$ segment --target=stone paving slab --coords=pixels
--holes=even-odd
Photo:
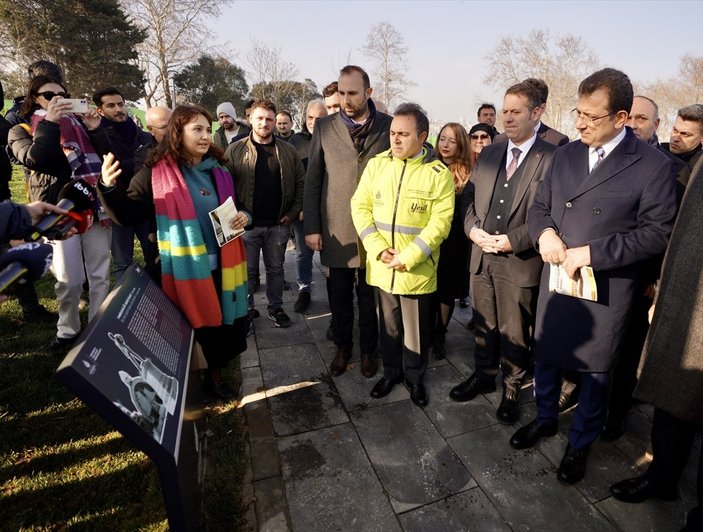
[[[272,419],[275,433],[280,436],[306,431],[348,422],[349,419],[342,405],[341,399],[331,378],[327,373],[314,344],[302,344],[262,350],[260,355]],[[302,387],[288,389],[297,386]]]
[[[351,424],[346,424],[302,434],[280,438],[278,444],[282,465],[281,471],[286,491],[293,530],[304,532],[328,531],[332,530],[393,532],[401,529],[380,483]]]
[[[425,413],[443,437],[454,436],[493,424],[498,422],[495,417],[495,410],[489,402],[481,395],[471,401],[460,403],[449,399],[449,391],[461,380],[458,371],[451,365],[429,368],[425,376],[425,383],[428,391],[429,401],[428,405],[425,409]]]
[[[353,423],[395,511],[403,512],[476,486],[471,475],[427,418],[423,411],[408,401],[403,401],[349,414]]]
[[[447,440],[481,488],[513,530],[580,530],[589,531],[614,529],[607,519],[588,502],[576,488],[561,485],[556,478],[556,467],[536,448],[520,451],[513,450],[508,443],[514,427],[494,425],[462,435]]]
[[[473,530],[487,532],[511,531],[510,527],[506,524],[498,511],[479,488],[474,488],[458,494],[409,512],[404,513],[399,516],[403,529],[407,532],[430,532],[463,531]]]

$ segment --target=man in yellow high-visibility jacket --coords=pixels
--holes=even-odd
[[[391,149],[374,157],[368,164],[351,201],[352,216],[355,228],[367,253],[366,282],[378,288],[378,309],[380,325],[380,344],[383,356],[384,374],[371,391],[371,398],[385,397],[404,377],[412,400],[417,406],[426,407],[427,397],[423,382],[433,324],[431,294],[436,291],[437,269],[440,243],[447,237],[453,214],[455,198],[453,179],[449,170],[435,156],[432,150],[425,145],[430,124],[425,113],[418,105],[409,103],[398,106],[390,127]]]

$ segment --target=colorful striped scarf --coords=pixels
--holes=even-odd
[[[247,291],[247,277],[245,253],[241,238],[234,239],[220,248],[220,263],[222,275],[222,294],[216,293],[205,243],[194,205],[182,172],[174,161],[169,158],[158,161],[152,170],[152,184],[156,215],[158,245],[160,254],[162,275],[162,287],[165,293],[184,314],[194,328],[232,324],[235,319],[243,316],[248,312]],[[235,197],[232,176],[217,164],[212,170],[220,204],[230,196]]]

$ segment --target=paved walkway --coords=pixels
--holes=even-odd
[[[255,334],[241,360],[242,398],[248,432],[251,482],[249,518],[252,530],[309,532],[337,530],[380,531],[526,530],[569,531],[619,530],[636,532],[680,530],[687,510],[695,505],[695,471],[690,462],[681,484],[682,498],[675,502],[651,501],[637,505],[624,504],[609,496],[608,485],[646,469],[652,408],[640,406],[630,415],[630,431],[615,443],[597,441],[591,450],[586,478],[574,486],[561,486],[555,474],[565,447],[570,414],[563,415],[558,436],[541,441],[534,449],[515,451],[507,444],[514,430],[535,416],[531,385],[523,389],[523,415],[516,426],[504,426],[494,418],[501,390],[466,403],[455,403],[447,397],[451,388],[472,373],[473,336],[465,327],[471,311],[457,308],[448,332],[446,360],[432,361],[425,378],[430,402],[424,410],[413,405],[405,388],[398,385],[388,397],[374,401],[368,393],[382,372],[368,381],[360,374],[358,346],[345,374],[333,379],[327,370],[335,354],[335,346],[325,338],[330,316],[321,266],[316,262],[312,303],[305,316],[291,312],[298,291],[294,281],[284,297],[285,309],[294,321],[290,328],[276,329],[266,316],[266,297],[263,283],[255,298],[262,317],[255,320]],[[287,253],[286,280],[295,280],[294,252]]]

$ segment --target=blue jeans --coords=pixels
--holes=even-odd
[[[300,220],[296,220],[292,223],[294,232],[296,247],[296,268],[298,288],[300,292],[310,292],[312,279],[312,267],[314,251],[307,246],[305,242],[304,223]]]
[[[290,233],[289,225],[278,225],[274,226],[255,227],[245,232],[242,236],[246,253],[248,278],[254,279],[258,269],[260,252],[262,253],[266,274],[266,293],[268,301],[268,310],[271,311],[282,307],[282,299],[284,283],[284,265],[286,249]],[[249,307],[253,306],[254,282],[248,284],[249,296]]]
[[[149,220],[135,227],[120,226],[116,224],[112,224],[112,235],[111,252],[113,260],[113,267],[115,278],[115,284],[119,285],[126,269],[133,263],[134,247],[134,240],[135,236],[139,239],[143,252],[146,254],[149,247],[148,239],[149,229]]]

